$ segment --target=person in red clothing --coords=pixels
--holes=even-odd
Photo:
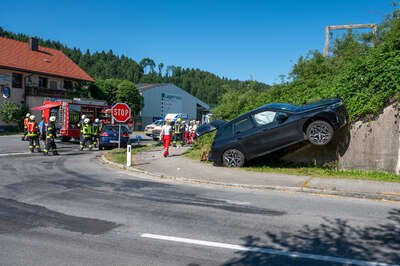
[[[188,123],[185,121],[182,122],[182,123],[184,126],[184,144],[190,144],[189,137],[190,139],[190,128],[189,123]]]
[[[172,128],[170,124],[170,121],[166,121],[165,125],[162,126],[162,129],[160,133],[160,137],[162,141],[164,147],[164,151],[163,156],[166,157],[169,155],[169,148],[171,140],[172,130]]]
[[[21,139],[23,141],[25,141],[26,140],[27,132],[28,134],[27,130],[27,126],[29,121],[30,113],[27,113],[26,116],[23,121],[24,128],[23,135]]]

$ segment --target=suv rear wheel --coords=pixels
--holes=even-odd
[[[245,161],[245,157],[243,153],[237,149],[229,149],[224,152],[222,157],[223,163],[224,166],[229,167],[241,167],[243,166]]]
[[[312,122],[307,128],[306,132],[307,138],[313,145],[320,146],[327,145],[332,139],[333,138],[334,130],[330,124],[325,121],[319,120]]]

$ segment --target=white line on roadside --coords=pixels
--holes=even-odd
[[[23,155],[32,154],[29,152],[23,152],[21,153],[14,153],[0,154],[0,157],[4,157],[18,155]]]
[[[202,246],[215,247],[236,250],[254,252],[263,253],[273,255],[285,256],[293,258],[311,259],[314,260],[347,264],[357,265],[364,266],[395,266],[397,265],[384,263],[369,261],[351,259],[329,256],[310,254],[298,252],[285,251],[265,248],[246,246],[216,242],[176,237],[160,235],[146,233],[142,233],[141,237],[161,240],[177,242],[198,245]]]

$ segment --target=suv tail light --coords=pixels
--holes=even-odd
[[[110,135],[106,132],[102,132],[101,131],[100,136],[107,137]]]
[[[128,133],[124,133],[123,132],[122,137],[129,137],[129,134]]]

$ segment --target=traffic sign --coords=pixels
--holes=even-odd
[[[116,103],[112,108],[112,116],[116,122],[126,122],[131,116],[131,110],[129,106],[127,104],[123,103]]]

